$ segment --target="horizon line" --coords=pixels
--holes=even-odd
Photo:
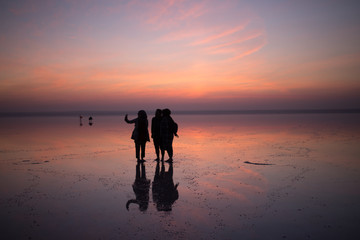
[[[253,109],[247,110],[173,110],[171,114],[182,115],[220,115],[243,114],[305,114],[353,114],[360,113],[360,108],[354,108],[350,109],[281,109],[257,110]],[[137,111],[113,110],[72,110],[68,111],[27,111],[5,112],[0,112],[0,117],[24,117],[39,116],[37,117],[46,116],[75,116],[84,115],[97,116],[135,114],[137,114]],[[145,110],[150,114],[154,114],[156,110]]]

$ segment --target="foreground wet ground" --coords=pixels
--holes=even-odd
[[[238,239],[357,239],[360,235],[357,230],[360,223],[360,118],[359,114],[292,114],[273,115],[173,115],[179,126],[179,137],[174,140],[174,164],[156,163],[152,142],[147,144],[146,162],[138,165],[135,159],[134,144],[130,138],[132,126],[125,123],[122,116],[95,116],[91,126],[84,119],[81,127],[78,117],[47,117],[1,118],[0,153],[0,218],[2,239]]]

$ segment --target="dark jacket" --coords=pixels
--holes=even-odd
[[[133,123],[135,123],[135,125],[134,129],[132,133],[131,139],[136,140],[134,141],[139,141],[143,142],[150,141],[148,129],[148,120],[146,119],[134,118],[136,119],[125,121],[130,124]]]
[[[164,116],[161,121],[160,128],[160,130],[162,145],[165,147],[172,145],[173,139],[175,134],[177,134],[178,126],[171,117],[172,116]]]
[[[159,117],[153,117],[152,119],[151,132],[151,136],[152,138],[158,140],[156,139],[161,139],[160,130],[161,120],[163,120]]]

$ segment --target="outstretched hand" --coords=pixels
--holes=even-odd
[[[177,133],[174,134],[178,139],[179,137]]]

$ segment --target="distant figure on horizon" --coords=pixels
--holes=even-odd
[[[163,115],[160,126],[161,143],[161,147],[162,161],[164,161],[165,150],[166,151],[167,151],[169,158],[166,162],[172,162],[173,160],[173,146],[172,146],[174,135],[177,137],[178,126],[176,122],[172,119],[171,115],[171,111],[169,109],[165,109],[163,110],[162,111]]]
[[[154,160],[159,161],[160,159],[160,149],[161,143],[160,126],[162,118],[162,111],[161,109],[157,109],[155,113],[155,115],[152,119],[151,132],[151,138],[153,138],[153,141],[156,154],[157,158]]]
[[[133,139],[135,143],[136,157],[139,162],[140,160],[140,148],[141,150],[141,161],[146,161],[144,160],[145,154],[145,150],[146,142],[151,140],[149,139],[148,124],[147,115],[144,110],[140,110],[138,113],[138,118],[136,118],[132,120],[128,120],[128,114],[125,115],[125,121],[130,124],[135,123],[135,125],[134,129],[132,133],[131,139]]]
[[[92,126],[93,124],[92,120],[94,119],[90,116],[89,119],[89,125]]]
[[[152,185],[152,197],[158,211],[171,211],[174,203],[179,197],[179,193],[177,189],[179,182],[175,186],[173,179],[173,165],[171,162],[167,173],[165,170],[164,162],[161,162],[161,172],[160,169],[160,165],[158,160],[156,167],[154,178]]]
[[[146,173],[145,166],[143,162],[138,162],[136,166],[136,173],[135,180],[132,186],[136,197],[136,199],[132,199],[127,201],[126,205],[126,209],[129,210],[129,206],[132,202],[139,205],[139,210],[143,212],[147,210],[149,202],[149,198],[150,180],[146,178]]]
[[[79,116],[80,120],[80,126],[84,126],[83,125],[82,121],[83,117],[82,115]]]

